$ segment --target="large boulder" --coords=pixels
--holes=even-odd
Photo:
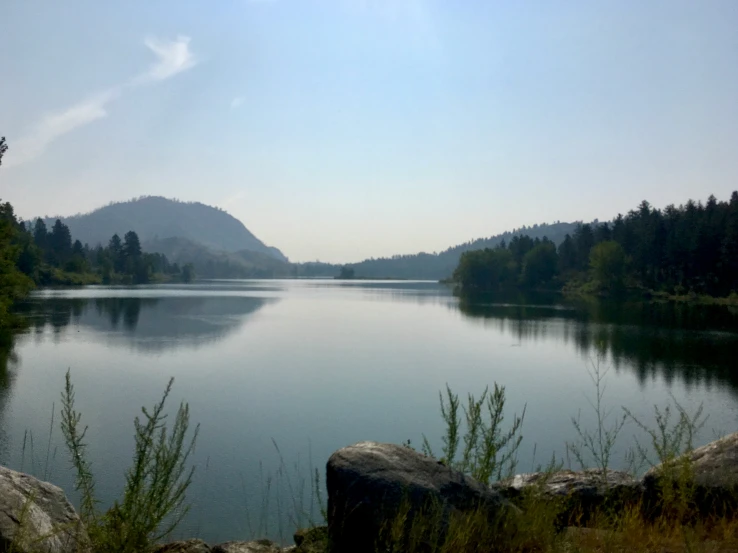
[[[733,433],[694,450],[671,462],[655,466],[646,473],[642,482],[646,492],[646,505],[654,516],[662,511],[665,494],[689,494],[691,503],[702,515],[738,513],[738,433]]]
[[[78,553],[86,550],[89,542],[88,537],[79,517],[61,489],[53,485],[16,471],[0,466],[0,551],[11,550],[18,553]]]
[[[563,470],[551,473],[542,472],[517,475],[510,479],[492,484],[491,488],[519,506],[524,507],[524,499],[532,496],[536,502],[544,501],[550,503],[552,509],[557,510],[559,523],[562,527],[583,524],[587,522],[589,516],[599,509],[620,509],[625,506],[639,504],[643,494],[643,486],[626,472],[611,470],[588,469],[581,471]]]
[[[220,544],[212,547],[212,553],[282,553],[283,549],[275,543],[265,539],[246,542],[233,541]]]
[[[406,529],[418,513],[429,508],[435,509],[440,522],[438,539],[442,539],[445,526],[452,512],[482,509],[491,524],[503,522],[508,514],[518,511],[498,493],[467,476],[406,447],[374,442],[362,442],[339,450],[332,455],[327,463],[328,521],[329,542],[332,553],[374,553],[380,544],[383,531],[401,509],[406,510]]]

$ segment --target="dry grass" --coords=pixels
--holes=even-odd
[[[730,518],[715,518],[683,522],[670,517],[662,517],[651,521],[644,517],[641,505],[633,505],[617,513],[596,512],[584,526],[558,527],[560,505],[531,497],[520,506],[525,510],[518,516],[500,524],[491,524],[485,512],[453,513],[445,526],[437,512],[425,512],[410,519],[406,508],[401,508],[396,518],[388,522],[377,546],[377,553],[612,553],[628,552],[649,553],[738,552],[738,520]],[[443,534],[441,528],[447,528]]]

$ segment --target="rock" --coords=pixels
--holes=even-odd
[[[328,460],[326,480],[328,495],[328,530],[330,546],[333,553],[375,553],[384,526],[396,516],[399,508],[404,505],[409,507],[407,523],[411,522],[417,513],[432,503],[440,509],[441,523],[439,538],[443,538],[443,523],[448,521],[449,514],[458,510],[484,509],[491,523],[502,523],[506,515],[517,510],[497,492],[433,459],[402,446],[370,442],[362,442],[336,451]]]
[[[689,461],[695,484],[706,487],[735,487],[738,482],[738,431],[694,450],[680,459]],[[648,471],[644,477],[644,482],[657,478],[670,470],[663,465],[657,465]]]
[[[322,553],[327,550],[328,542],[328,530],[327,526],[319,526],[313,528],[297,530],[294,535],[294,541],[296,545],[294,553]]]
[[[680,488],[684,489],[684,483],[688,482],[689,486],[688,493],[692,494],[692,502],[696,507],[698,512],[704,515],[734,513],[738,512],[738,433],[734,433],[694,450],[671,463],[658,465],[649,470],[643,478],[642,482],[646,492],[646,502],[651,514],[658,514],[662,509],[661,501],[665,485],[674,490]],[[682,478],[684,474],[691,476],[691,480]]]
[[[211,553],[211,549],[203,540],[197,539],[186,540],[173,542],[159,546],[154,551],[154,553]]]
[[[76,553],[88,549],[89,539],[79,517],[61,489],[53,485],[24,474],[0,466],[0,551],[58,553]]]
[[[608,470],[603,478],[601,471],[596,468],[582,471],[563,470],[553,473],[542,472],[517,475],[511,479],[493,484],[490,487],[519,506],[526,493],[535,493],[538,497],[559,503],[555,506],[559,511],[558,519],[561,527],[585,523],[590,515],[598,508],[621,508],[626,505],[637,505],[643,496],[643,489],[640,483],[623,471]]]
[[[214,553],[282,553],[282,548],[272,541],[264,539],[246,542],[233,541],[214,546],[211,551]]]

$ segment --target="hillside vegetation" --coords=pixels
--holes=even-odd
[[[148,252],[155,252],[163,255],[172,262],[181,265],[192,264],[198,277],[203,278],[273,278],[288,277],[292,275],[292,266],[287,262],[276,258],[266,253],[247,250],[234,252],[218,251],[191,240],[180,237],[173,237],[162,239],[153,239],[142,244],[143,249]]]
[[[521,236],[496,247],[464,252],[452,278],[463,290],[469,292],[489,292],[511,287],[538,288],[564,288],[565,291],[589,294],[609,294],[632,290],[656,292],[660,295],[677,299],[698,299],[699,295],[720,298],[723,303],[738,303],[738,191],[734,191],[728,201],[718,201],[712,194],[705,203],[691,200],[680,206],[671,205],[662,210],[653,208],[646,200],[625,215],[619,215],[610,223],[581,224],[557,246],[549,240]]]
[[[161,197],[149,196],[118,203],[113,203],[89,213],[57,218],[69,228],[73,238],[92,247],[106,243],[114,233],[122,236],[131,229],[135,230],[142,242],[176,237],[186,239],[217,251],[236,252],[247,250],[263,254],[286,263],[287,259],[278,249],[266,245],[247,229],[242,222],[221,209],[196,202],[182,202]],[[57,217],[44,220],[48,226],[52,226]]]
[[[392,277],[397,278],[439,280],[449,278],[459,264],[462,253],[470,251],[496,247],[504,242],[508,242],[516,236],[527,236],[541,239],[546,238],[557,245],[563,242],[566,235],[574,232],[578,224],[557,222],[552,224],[542,224],[529,227],[523,227],[485,238],[481,238],[451,247],[439,253],[420,253],[408,255],[397,255],[385,258],[369,259],[348,265],[357,277],[378,278]],[[298,265],[299,276],[334,276],[339,274],[341,266],[327,263],[311,262]]]

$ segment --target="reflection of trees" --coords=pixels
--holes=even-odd
[[[96,313],[100,316],[105,316],[109,319],[110,324],[113,329],[118,329],[122,318],[124,330],[135,331],[140,317],[142,306],[153,307],[157,304],[158,299],[146,298],[97,298],[93,300]]]
[[[467,316],[478,319],[514,336],[519,341],[534,341],[551,338],[574,344],[578,351],[587,356],[608,355],[616,369],[626,366],[634,370],[641,381],[660,375],[668,381],[679,379],[687,384],[722,382],[728,384],[738,393],[738,374],[735,370],[736,351],[738,351],[738,313],[721,306],[706,306],[670,303],[654,303],[586,301],[566,304],[540,303],[541,297],[534,303],[494,303],[488,298],[460,298],[459,309]]]
[[[61,297],[37,299],[24,304],[21,309],[37,333],[42,333],[48,327],[57,335],[70,325],[106,334],[107,343],[132,346],[143,351],[158,352],[167,349],[176,349],[184,346],[195,347],[218,340],[240,328],[249,314],[254,313],[273,299],[238,296],[164,296],[155,298],[125,297],[87,298],[69,298]]]
[[[0,463],[6,459],[7,449],[7,437],[5,434],[5,426],[3,422],[5,408],[8,403],[8,397],[10,393],[12,382],[15,376],[14,371],[17,359],[14,349],[15,334],[7,329],[0,332]]]

